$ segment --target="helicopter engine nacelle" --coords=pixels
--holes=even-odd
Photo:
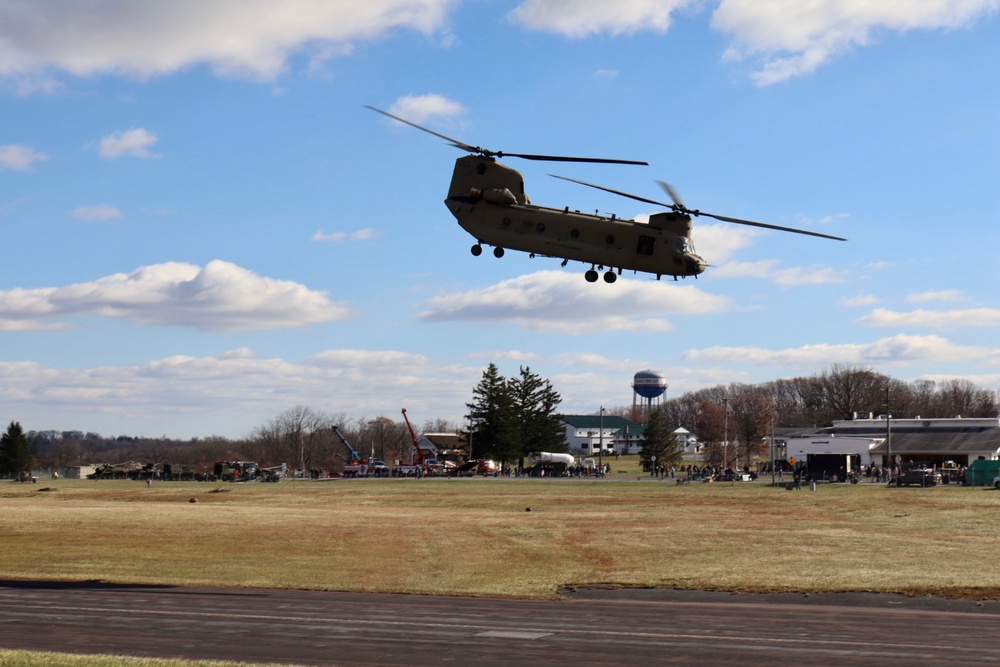
[[[508,188],[498,189],[486,189],[472,188],[470,193],[473,199],[481,199],[488,203],[504,206],[508,206],[516,204],[517,200],[515,196]]]
[[[690,216],[677,212],[664,212],[650,215],[648,224],[653,227],[674,233],[687,238],[691,238],[692,226],[692,222]]]

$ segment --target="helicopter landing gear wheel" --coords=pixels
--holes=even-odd
[[[473,256],[477,256],[477,257],[481,255],[483,250],[481,245],[477,244],[476,244],[471,247],[471,252]]]
[[[493,253],[495,257],[500,258],[504,256],[504,249],[501,247],[495,247],[493,251]]]
[[[585,277],[586,281],[592,283],[598,281],[598,273],[595,269],[591,269],[585,272]]]
[[[617,280],[617,276],[613,271],[609,271],[605,272],[603,277],[605,282],[609,284],[613,283]]]

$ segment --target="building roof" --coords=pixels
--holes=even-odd
[[[979,454],[987,452],[1000,453],[1000,419],[965,419],[959,418],[937,419],[896,419],[872,418],[866,419],[835,421],[831,427],[815,429],[779,429],[780,436],[787,438],[795,437],[868,438],[877,443],[868,451],[873,454],[887,454],[886,435],[888,430],[892,452],[896,454]]]
[[[425,433],[421,438],[427,440],[440,450],[444,450],[465,449],[467,445],[466,440],[461,435],[449,433]]]
[[[952,453],[972,454],[986,452],[1000,452],[1000,428],[978,432],[934,433],[891,433],[890,443],[893,453]],[[885,439],[880,443],[871,449],[871,453],[888,454]]]

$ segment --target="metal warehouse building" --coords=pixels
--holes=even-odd
[[[823,456],[840,457],[852,467],[874,465],[889,466],[890,462],[923,464],[929,467],[966,466],[978,459],[995,460],[1000,458],[1000,418],[954,418],[924,419],[919,417],[903,419],[868,416],[868,417],[834,421],[832,427],[817,429],[784,429],[777,434],[776,441],[786,457],[801,461]]]

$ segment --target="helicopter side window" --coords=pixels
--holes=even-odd
[[[640,255],[646,255],[648,256],[653,254],[655,243],[655,238],[650,236],[639,236],[636,253]]]

